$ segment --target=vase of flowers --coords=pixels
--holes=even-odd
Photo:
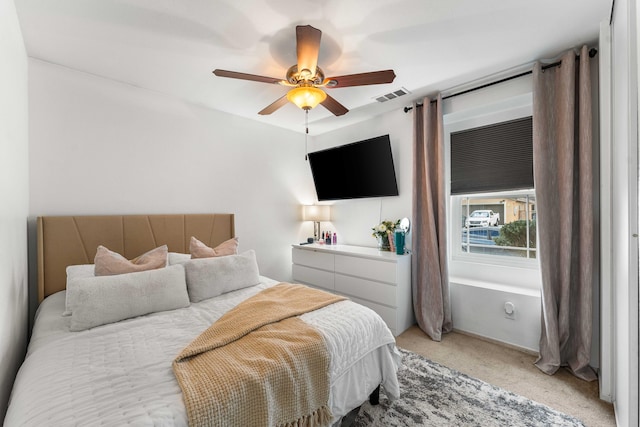
[[[372,236],[376,238],[378,242],[378,249],[381,251],[389,251],[393,250],[393,234],[396,228],[399,224],[400,220],[394,221],[385,220],[376,226],[372,228]]]

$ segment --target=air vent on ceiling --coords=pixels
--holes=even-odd
[[[387,94],[375,97],[374,99],[379,102],[385,102],[392,99],[402,96],[407,95],[405,94],[411,93],[406,89],[402,87],[401,88],[392,92],[388,93]]]

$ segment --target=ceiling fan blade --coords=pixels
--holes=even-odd
[[[268,115],[274,112],[289,102],[286,96],[287,95],[284,95],[262,110],[257,114],[262,115]]]
[[[326,98],[321,104],[332,113],[336,116],[340,116],[346,114],[349,110],[332,97],[327,94]]]
[[[221,77],[233,78],[266,83],[279,83],[283,80],[280,79],[244,73],[231,71],[217,69],[213,71],[214,75]]]
[[[369,72],[326,78],[325,83],[327,88],[340,88],[344,87],[368,85],[392,83],[396,76],[393,70],[384,70],[382,71]]]
[[[322,32],[319,30],[309,25],[296,27],[297,50],[297,60],[298,72],[301,72],[306,69],[310,71],[310,77],[315,77],[317,65],[321,38]]]

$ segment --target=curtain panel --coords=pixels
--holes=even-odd
[[[539,252],[542,280],[542,329],[540,341],[540,354],[535,366],[548,374],[554,374],[560,366],[568,366],[575,375],[586,380],[596,380],[595,373],[590,365],[592,326],[592,297],[594,250],[593,213],[592,124],[591,84],[588,49],[585,45],[581,51],[577,68],[574,50],[564,54],[559,66],[543,69],[539,62],[534,66],[533,124],[534,179],[536,192]]]
[[[414,127],[413,156],[413,202],[412,215],[413,219],[412,289],[414,311],[418,326],[435,341],[441,341],[442,334],[451,331],[452,327],[449,293],[446,234],[446,203],[444,167],[444,137],[442,107],[442,100],[440,94],[433,104],[429,98],[425,98],[421,106],[414,102],[413,123]]]

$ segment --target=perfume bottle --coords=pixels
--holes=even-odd
[[[337,244],[337,236],[336,232],[333,233],[332,244],[335,245]]]

